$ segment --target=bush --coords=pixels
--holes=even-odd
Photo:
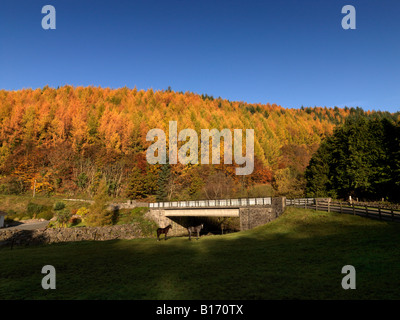
[[[76,215],[78,215],[82,217],[83,220],[89,213],[89,211],[86,207],[82,207],[78,209],[76,213]]]
[[[30,218],[32,218],[38,215],[42,212],[49,210],[50,209],[46,206],[30,202],[29,202],[27,206],[27,216]]]
[[[100,182],[97,192],[96,196],[94,198],[94,202],[90,208],[90,213],[87,217],[86,222],[89,226],[98,226],[111,225],[113,222],[113,212],[107,209],[109,200],[107,183],[104,177]]]
[[[66,206],[64,202],[60,201],[59,201],[55,203],[54,206],[54,210],[56,211],[63,210]]]
[[[13,210],[9,210],[8,209],[7,214],[5,217],[5,223],[10,223],[16,219],[18,219],[15,221],[19,220],[18,214]]]
[[[23,212],[17,212],[13,210],[7,210],[7,217],[6,215],[5,220],[8,224],[9,223],[13,221],[18,221],[22,219],[25,215],[27,213]]]
[[[68,222],[69,221],[71,216],[71,212],[67,209],[61,209],[63,210],[58,210],[56,213],[57,221],[61,226],[65,225],[66,226]]]
[[[42,212],[39,214],[37,216],[38,219],[43,219],[48,220],[52,219],[54,215],[52,211],[51,210],[47,210],[47,211]]]
[[[13,218],[17,216],[17,212],[16,211],[11,209],[12,210],[7,210],[7,217],[12,219]]]
[[[78,178],[76,183],[78,187],[82,190],[84,190],[86,187],[89,179],[87,175],[83,172],[79,174],[77,178]]]
[[[9,195],[15,194],[16,195],[24,193],[26,190],[26,183],[21,180],[21,179],[14,177],[6,177],[8,178],[2,179],[2,183],[0,186],[0,194]]]

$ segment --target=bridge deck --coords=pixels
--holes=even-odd
[[[237,208],[251,206],[263,206],[272,204],[272,197],[267,197],[265,198],[250,198],[232,199],[210,200],[183,201],[164,202],[160,202],[150,203],[150,209],[168,209],[172,208],[176,209],[197,208],[202,208],[206,209],[211,208],[224,208],[228,207],[233,208]]]

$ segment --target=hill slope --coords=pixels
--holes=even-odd
[[[179,131],[187,128],[194,129],[200,135],[200,129],[255,129],[255,171],[241,180],[233,174],[233,166],[195,166],[184,168],[176,164],[173,169],[174,185],[180,188],[175,188],[169,198],[182,199],[199,197],[208,177],[217,171],[221,171],[232,180],[231,187],[237,191],[244,190],[255,184],[272,184],[278,193],[303,194],[302,174],[312,154],[316,149],[324,136],[331,134],[335,125],[343,122],[355,109],[324,108],[286,109],[274,104],[249,104],[242,102],[233,102],[219,98],[187,92],[140,90],[124,88],[118,89],[64,86],[60,88],[27,89],[16,91],[0,90],[0,193],[23,193],[36,187],[36,192],[53,193],[81,193],[92,197],[102,176],[106,178],[112,196],[130,197],[147,196],[156,193],[158,187],[156,183],[160,168],[146,164],[145,151],[151,143],[145,140],[149,129],[159,128],[167,132],[169,121],[177,121]],[[143,189],[131,188],[129,184],[137,184],[135,179],[142,180]]]
[[[122,88],[118,89],[64,86],[60,88],[25,89],[17,91],[0,90],[0,193],[11,194],[23,193],[35,188],[37,192],[79,194],[93,198],[102,177],[106,179],[111,196],[135,198],[155,195],[160,187],[157,182],[161,167],[147,164],[145,157],[146,150],[152,142],[146,140],[146,134],[152,129],[158,128],[164,130],[168,138],[169,121],[177,121],[178,132],[184,129],[194,129],[200,138],[201,129],[243,129],[254,129],[255,169],[251,175],[243,177],[236,176],[233,165],[172,165],[166,200],[182,200],[203,198],[216,190],[204,190],[205,187],[215,185],[215,180],[221,180],[217,174],[222,173],[226,178],[221,184],[229,188],[213,197],[272,195],[303,196],[305,186],[304,171],[312,155],[326,136],[331,135],[335,126],[343,123],[347,117],[365,114],[361,109],[314,107],[315,108],[286,109],[274,104],[251,104],[187,92],[175,92],[169,89],[159,91]],[[274,187],[261,190],[251,190],[256,184],[268,184]]]

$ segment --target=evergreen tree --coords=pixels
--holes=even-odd
[[[128,197],[132,199],[140,199],[145,197],[147,193],[146,190],[146,176],[142,173],[140,169],[136,167],[134,167],[130,175],[129,182],[128,180],[127,197]]]
[[[396,126],[390,118],[377,116],[371,117],[362,114],[360,110],[356,109],[354,117],[348,118],[343,126],[336,129],[332,137],[325,140],[312,158],[305,172],[307,182],[306,195],[312,197],[337,196],[344,199],[350,196],[372,200],[378,200],[385,198],[395,201],[400,201],[399,184],[399,136],[399,125]]]
[[[306,188],[306,193],[305,191],[307,197],[325,197],[329,196],[330,184],[329,167],[328,163],[330,162],[329,143],[327,142],[323,142],[318,150],[311,159],[309,164],[305,171],[305,177],[307,181]]]
[[[158,180],[158,189],[156,195],[156,201],[160,202],[163,201],[167,201],[168,190],[167,189],[169,181],[171,174],[171,169],[169,164],[168,163],[162,165]]]
[[[108,192],[108,187],[105,178],[101,178],[97,192],[94,198],[94,203],[90,207],[90,212],[87,217],[86,221],[87,221],[88,225],[93,226],[101,226],[108,225],[112,224],[113,214],[112,210],[108,210],[108,203],[110,199]]]
[[[159,167],[158,165],[151,165],[147,164],[147,167],[145,179],[145,188],[146,194],[156,194],[158,187]]]

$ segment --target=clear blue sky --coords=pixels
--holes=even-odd
[[[76,86],[127,87],[165,89],[170,85],[174,91],[188,91],[252,103],[274,103],[290,108],[305,106],[359,106],[365,109],[400,111],[400,1],[376,0],[303,0],[263,1],[153,0],[131,1],[73,0],[2,0],[0,8],[0,88],[10,90],[48,86],[55,87],[68,84]],[[56,30],[42,30],[42,7],[47,4],[53,5],[56,10]],[[356,30],[342,30],[342,7],[348,4],[356,7]]]

